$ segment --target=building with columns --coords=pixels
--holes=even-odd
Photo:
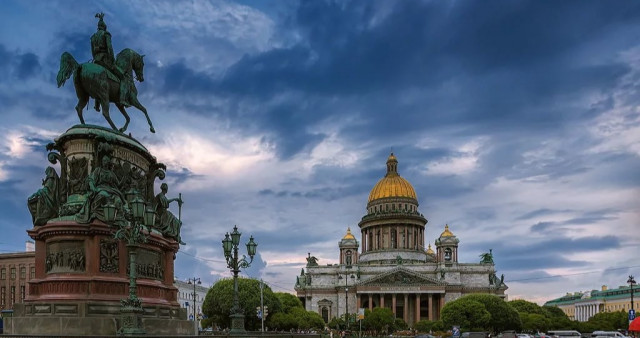
[[[606,285],[602,285],[601,290],[595,290],[580,292],[568,293],[564,296],[549,301],[544,304],[546,306],[555,306],[561,309],[570,319],[585,322],[594,315],[601,312],[613,312],[622,311],[627,312],[632,308],[631,301],[631,288],[628,286],[620,286],[614,289],[608,289]],[[640,289],[634,285],[633,290],[636,295]]]
[[[412,185],[398,173],[398,162],[393,153],[388,157],[386,174],[371,190],[364,215],[359,223],[361,243],[348,227],[346,234],[338,243],[339,259],[337,264],[319,264],[316,258],[308,254],[306,266],[297,278],[295,289],[306,309],[320,314],[327,323],[333,318],[356,313],[359,308],[373,309],[379,307],[390,308],[397,318],[401,318],[410,325],[422,319],[435,320],[440,319],[440,312],[444,304],[468,293],[488,293],[505,297],[504,293],[507,287],[496,274],[491,251],[484,254],[480,263],[462,263],[458,261],[459,240],[447,225],[435,231],[440,232],[439,236],[434,238],[435,252],[430,243],[425,246],[425,239],[429,237],[427,233],[427,219],[419,210],[418,197]]]

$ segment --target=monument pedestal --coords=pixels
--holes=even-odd
[[[60,335],[114,335],[121,331],[133,330],[131,323],[142,324],[148,334],[166,335],[193,334],[193,322],[186,320],[186,310],[181,309],[177,301],[177,289],[173,285],[175,255],[179,248],[179,222],[176,233],[159,222],[142,228],[148,241],[137,245],[135,264],[130,264],[126,242],[114,238],[115,233],[129,224],[132,201],[143,201],[147,209],[155,208],[154,181],[165,177],[164,168],[137,140],[107,128],[77,124],[47,146],[49,162],[60,165],[60,177],[52,166],[46,170],[47,177],[41,189],[29,198],[28,205],[33,217],[34,227],[26,232],[35,242],[35,278],[28,281],[29,294],[22,304],[15,304],[13,317],[5,319],[5,334]],[[141,302],[143,307],[130,311],[120,302],[129,297],[129,269],[135,269],[137,277],[137,289],[134,293]],[[169,218],[165,208],[163,216]]]

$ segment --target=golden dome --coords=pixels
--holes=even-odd
[[[426,252],[429,255],[433,255],[435,254],[432,248],[431,247],[430,243],[429,242],[428,248]]]
[[[441,233],[440,237],[454,237],[454,235],[449,229],[448,225],[449,224],[445,225],[445,230]]]
[[[352,233],[351,234],[350,228],[349,226],[346,234],[343,238],[343,240],[354,240],[356,239]]]
[[[387,173],[382,179],[378,181],[371,191],[369,197],[368,202],[378,199],[392,197],[400,197],[409,198],[417,200],[417,196],[414,189],[410,183],[399,175],[397,171],[397,167],[398,161],[392,152],[387,161]]]

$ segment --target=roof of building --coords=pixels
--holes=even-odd
[[[356,239],[354,235],[351,232],[350,227],[348,227],[347,232],[343,238],[341,239],[346,240],[354,240]]]
[[[444,231],[441,233],[440,237],[455,237],[455,235],[449,230],[448,223],[445,227]]]
[[[426,252],[428,255],[433,255],[435,254],[432,248],[430,243],[429,242],[428,249],[427,248]]]
[[[397,171],[397,166],[398,162],[397,159],[393,153],[391,153],[387,160],[387,172],[385,176],[377,182],[371,191],[369,197],[368,202],[384,198],[391,198],[395,197],[410,198],[417,201],[417,196],[414,189],[410,183],[399,175]]]
[[[544,304],[546,306],[551,306],[568,305],[580,302],[581,301],[592,301],[596,300],[611,301],[630,297],[631,289],[627,286],[622,286],[615,289],[600,290],[602,291],[594,290],[586,293],[578,292],[560,297],[549,301]],[[638,292],[638,286],[633,286],[634,293]],[[590,292],[590,296],[585,295]]]

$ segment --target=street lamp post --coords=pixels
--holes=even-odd
[[[234,294],[233,305],[230,312],[231,322],[230,334],[243,334],[246,332],[244,326],[244,317],[242,308],[240,306],[238,296],[238,283],[237,278],[241,268],[245,269],[249,267],[253,260],[256,251],[257,243],[255,243],[253,237],[251,236],[249,241],[246,245],[248,254],[251,260],[247,261],[244,255],[239,260],[238,255],[238,248],[240,241],[241,233],[238,231],[237,226],[234,226],[232,234],[226,233],[224,241],[222,239],[223,248],[228,268],[232,271],[234,280]]]
[[[348,278],[346,278],[346,277],[349,273],[350,272],[346,272],[345,277],[345,307],[346,325],[346,329],[350,328],[349,327],[349,320],[348,301]],[[352,273],[350,277],[353,281],[355,277]],[[340,274],[338,277],[339,280],[344,278]]]
[[[153,226],[155,222],[155,210],[147,209],[145,203],[139,196],[132,194],[131,198],[128,202],[131,210],[131,214],[124,217],[128,219],[127,224],[121,225],[114,235],[115,239],[124,241],[128,250],[129,258],[129,297],[121,301],[122,326],[119,330],[119,334],[124,335],[140,335],[146,333],[142,323],[142,315],[144,311],[142,307],[142,302],[137,296],[137,265],[136,263],[137,251],[140,245],[147,242],[147,235],[143,232],[145,228],[144,225],[148,227]],[[105,220],[109,223],[116,221],[117,207],[111,204],[104,205]]]
[[[198,320],[196,310],[196,297],[197,299],[196,290],[196,283],[201,286],[201,279],[199,278],[194,277],[189,279],[188,280],[188,284],[193,284],[193,306],[194,326],[195,333],[197,336],[198,332]]]
[[[633,287],[636,283],[636,282],[633,275],[629,275],[627,282],[629,285],[630,283],[631,295],[631,310],[634,310],[634,301],[633,297],[634,295],[634,291]]]

